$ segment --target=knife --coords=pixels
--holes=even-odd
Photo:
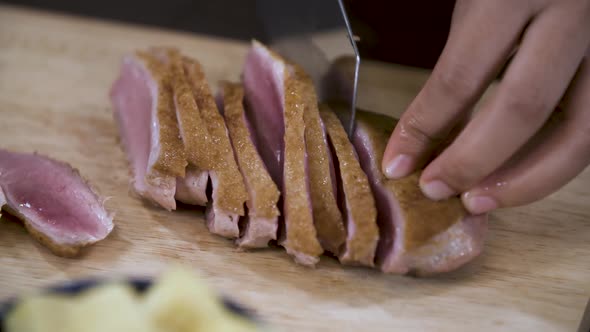
[[[582,316],[582,319],[578,328],[578,332],[590,332],[590,299],[589,299],[585,309]]]
[[[318,98],[320,102],[336,100],[346,103],[350,111],[350,120],[347,130],[350,137],[354,131],[356,112],[356,104],[360,58],[354,35],[342,0],[304,0],[292,1],[256,0],[256,11],[267,38],[267,43],[280,54],[302,66],[311,77],[318,92]],[[354,75],[352,80],[348,79],[344,80],[336,72],[335,63],[342,58],[354,58]]]

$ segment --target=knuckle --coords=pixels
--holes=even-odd
[[[450,97],[460,104],[470,102],[478,88],[477,83],[475,82],[473,73],[467,66],[458,64],[452,64],[443,69],[433,71],[434,88],[439,89],[441,94],[445,96]]]
[[[476,163],[473,162],[469,159],[462,157],[456,157],[452,158],[448,158],[440,167],[441,178],[444,181],[454,189],[460,192],[470,189],[475,183],[478,177],[477,170],[479,169]]]
[[[401,136],[403,140],[407,142],[411,141],[418,144],[426,144],[435,143],[441,140],[433,134],[431,132],[426,124],[426,119],[417,112],[412,112],[405,115],[402,122],[401,132]]]
[[[539,119],[542,120],[551,108],[550,103],[542,96],[538,93],[514,93],[515,90],[508,90],[512,91],[505,95],[503,110],[511,115],[523,123],[531,123],[531,120]]]

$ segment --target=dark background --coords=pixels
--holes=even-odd
[[[358,44],[362,57],[425,68],[432,68],[444,46],[448,33],[454,1],[450,0],[420,1],[384,0],[345,0],[348,13],[355,34],[362,38]],[[254,35],[264,37],[264,30],[257,16],[255,5],[256,0],[213,0],[209,1],[173,0],[150,1],[128,0],[111,0],[95,1],[73,0],[2,0],[8,3],[107,19],[162,27],[239,39],[248,40]],[[275,0],[286,5],[297,3],[297,0]],[[329,0],[316,0],[319,6]],[[325,27],[329,28],[331,23],[325,21]],[[282,6],[273,6],[280,10]]]

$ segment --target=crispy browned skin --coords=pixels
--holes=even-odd
[[[85,245],[80,245],[76,246],[59,244],[53,241],[48,237],[34,228],[30,224],[23,215],[12,209],[7,205],[3,207],[7,212],[21,220],[31,237],[47,248],[53,253],[58,256],[70,258],[77,256]]]
[[[361,167],[348,136],[336,115],[325,105],[321,105],[320,109],[322,118],[330,139],[339,166],[341,179],[341,189],[344,193],[349,208],[347,222],[354,222],[353,228],[355,233],[348,235],[345,249],[340,256],[340,261],[344,264],[359,264],[369,266],[374,266],[374,257],[379,237],[379,231],[377,225],[377,212],[375,203],[368,179]]]
[[[177,112],[179,126],[181,132],[187,159],[193,166],[200,170],[207,170],[211,169],[212,161],[210,150],[211,139],[206,125],[201,115],[187,77],[184,72],[184,68],[181,54],[175,50],[169,50],[168,55],[172,76],[171,82],[173,90],[175,104]]]
[[[445,231],[455,223],[461,221],[466,215],[466,211],[458,198],[453,198],[442,201],[433,201],[425,197],[419,187],[419,182],[420,172],[416,172],[407,177],[397,180],[390,180],[386,183],[398,200],[403,215],[406,221],[407,225],[404,232],[404,249],[409,250],[416,249],[429,241],[432,237]]]
[[[170,84],[170,73],[167,66],[161,64],[157,58],[148,52],[138,51],[136,53],[137,57],[143,61],[145,65],[159,85],[158,95],[157,116],[160,128],[159,137],[161,150],[157,161],[153,164],[153,169],[162,174],[179,177],[184,177],[187,164],[186,157],[183,144],[180,138],[180,134],[174,109],[172,90]],[[147,176],[147,181],[152,182],[154,177],[148,171]]]
[[[376,113],[359,110],[357,110],[357,126],[364,126],[369,129],[365,131],[374,143],[376,164],[380,167],[385,149],[388,139],[396,124],[397,120],[391,117]],[[332,108],[336,110],[341,114],[346,113],[345,117],[347,117],[349,110],[343,109],[341,103],[337,108],[331,103]],[[379,174],[380,180],[386,180],[385,176],[380,171]]]
[[[236,162],[234,158],[234,154],[227,131],[224,120],[217,108],[215,101],[200,64],[195,60],[184,56],[183,61],[184,69],[189,81],[196,102],[211,138],[211,143],[208,149],[212,152],[211,161],[211,170],[217,172],[219,180],[218,197],[217,203],[220,208],[228,212],[235,213],[242,216],[244,215],[244,204],[248,198],[248,196],[243,179]]]
[[[301,97],[304,92],[300,81],[286,72],[285,77],[285,98],[284,121],[285,125],[284,144],[284,169],[283,173],[284,209],[286,220],[284,240],[282,244],[286,249],[298,262],[308,265],[313,265],[323,250],[318,240],[313,218],[312,209],[307,193],[307,187],[305,170],[306,150],[304,139],[305,127],[304,118],[304,104]]]
[[[249,214],[256,213],[256,217],[269,218],[278,217],[280,213],[277,207],[277,203],[280,197],[280,193],[276,185],[265,168],[264,164],[257,151],[250,137],[250,133],[244,122],[245,113],[243,105],[244,91],[243,87],[239,84],[227,82],[222,82],[221,87],[223,91],[224,112],[225,120],[240,168],[245,180],[249,184],[250,190],[255,195],[249,198],[248,205],[250,209]]]
[[[346,235],[342,218],[334,193],[334,184],[331,177],[330,162],[330,153],[326,144],[326,137],[322,128],[315,89],[311,78],[298,66],[292,64],[296,78],[300,81],[301,89],[301,100],[304,104],[305,139],[308,158],[309,175],[314,221],[320,242],[327,251],[337,254],[345,241]]]
[[[388,188],[393,192],[400,204],[400,210],[406,221],[404,236],[405,250],[413,250],[427,243],[430,239],[446,230],[455,223],[463,219],[467,212],[457,196],[441,201],[433,201],[423,195],[418,182],[421,171],[418,171],[405,178],[397,180],[388,180],[382,175],[382,179]],[[362,111],[357,111],[357,126],[365,126],[372,129],[366,131],[371,135],[375,148],[377,165],[381,165],[382,159],[388,139],[396,124],[396,120],[388,116]]]

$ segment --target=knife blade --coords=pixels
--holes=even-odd
[[[360,57],[353,32],[342,0],[307,0],[291,1],[257,0],[256,5],[259,19],[267,36],[267,41],[271,47],[284,56],[302,66],[310,75],[318,92],[319,102],[325,102],[331,100],[338,100],[346,103],[350,111],[350,121],[347,129],[349,136],[353,135],[356,115],[356,102],[358,86],[358,76],[360,64]],[[344,80],[333,74],[335,61],[348,57],[354,58],[354,75],[352,80]]]

